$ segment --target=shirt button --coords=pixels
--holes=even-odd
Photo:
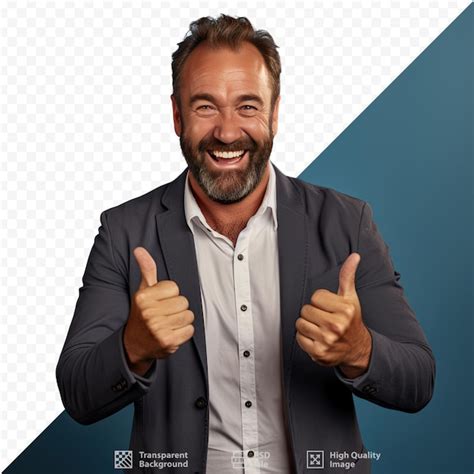
[[[241,260],[240,261],[244,259],[244,256],[242,254],[238,254],[237,258],[239,259],[237,260]]]
[[[243,353],[244,357],[248,357],[250,356],[250,352],[247,350],[246,349]]]
[[[250,401],[246,401],[245,404],[246,407],[249,408],[252,406],[252,402]]]
[[[247,310],[247,306],[244,304],[245,305],[241,305],[240,309],[242,310],[240,311],[246,311]]]
[[[207,407],[207,402],[205,398],[201,397],[200,396],[197,400],[196,398],[195,405],[196,407],[201,409]]]
[[[250,450],[249,452],[248,450],[248,457],[253,457],[254,455],[254,451]]]

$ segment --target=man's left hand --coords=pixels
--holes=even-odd
[[[325,289],[318,289],[312,294],[311,303],[303,306],[296,322],[296,339],[301,348],[310,356],[313,361],[325,366],[338,366],[346,377],[353,378],[363,374],[368,368],[372,346],[372,339],[370,333],[362,320],[361,307],[355,287],[355,274],[361,258],[358,253],[352,253],[345,261],[339,272],[339,286],[337,294]]]

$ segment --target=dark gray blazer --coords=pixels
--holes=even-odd
[[[416,412],[424,407],[432,397],[435,373],[434,357],[421,328],[405,297],[386,245],[377,229],[368,203],[328,188],[312,185],[284,175],[275,166],[276,176],[281,309],[282,369],[285,414],[293,455],[294,473],[315,472],[306,468],[306,450],[324,450],[327,468],[317,472],[348,472],[327,467],[330,451],[365,452],[354,408],[353,394],[382,406],[407,412]],[[135,409],[130,445],[137,459],[139,450],[154,452],[188,452],[189,468],[170,472],[205,473],[208,436],[208,386],[206,348],[197,265],[193,237],[185,221],[183,200],[186,169],[173,181],[102,213],[100,227],[89,256],[71,325],[56,368],[56,376],[62,400],[67,411],[78,423],[91,424],[110,415],[133,402]],[[361,259],[356,275],[356,286],[365,323],[373,338],[373,349],[368,371],[353,383],[339,378],[335,368],[319,366],[300,348],[295,339],[295,322],[302,306],[310,301],[311,294],[320,287],[337,293],[340,266],[351,252],[359,252]],[[145,246],[157,263],[159,279],[176,280],[182,294],[187,297],[195,317],[193,338],[167,359],[157,360],[146,375],[141,377],[128,370],[121,336],[129,313],[131,298],[140,284],[140,272],[132,251],[137,246]],[[350,472],[370,473],[370,461],[359,460]]]

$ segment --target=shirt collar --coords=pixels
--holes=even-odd
[[[205,226],[209,228],[205,218],[192,192],[189,180],[189,169],[186,175],[186,180],[184,188],[184,208],[186,221],[189,228],[193,231],[192,221],[196,218]],[[265,193],[262,202],[255,215],[262,215],[269,207],[272,217],[274,230],[276,230],[278,226],[276,206],[276,176],[273,165],[270,161],[270,174]]]

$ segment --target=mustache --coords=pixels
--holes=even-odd
[[[256,143],[252,140],[241,140],[228,144],[219,141],[213,140],[203,140],[199,143],[198,148],[200,152],[204,152],[210,150],[222,152],[240,150],[244,150],[255,151],[258,147]]]

